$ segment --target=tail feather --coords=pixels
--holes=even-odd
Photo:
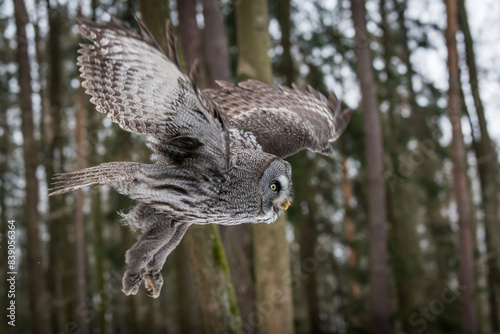
[[[141,163],[129,162],[112,162],[108,163],[104,163],[100,165],[72,172],[68,173],[58,174],[53,177],[52,187],[49,191],[49,196],[57,195],[72,191],[81,188],[97,184],[108,184],[112,185],[117,182],[134,179],[137,171],[140,167]]]

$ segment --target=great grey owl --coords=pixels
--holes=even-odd
[[[93,43],[82,45],[77,64],[84,80],[83,84],[97,110],[104,114],[123,129],[146,137],[147,145],[152,151],[153,164],[130,162],[112,162],[57,176],[50,195],[56,195],[94,184],[107,184],[139,203],[128,213],[122,215],[126,223],[134,230],[142,230],[141,237],[126,254],[127,268],[123,277],[123,292],[127,295],[136,294],[143,279],[149,296],[158,297],[163,281],[160,271],[167,257],[178,244],[191,224],[215,224],[231,225],[245,223],[272,223],[290,204],[292,193],[291,166],[282,159],[306,148],[324,154],[332,153],[330,142],[336,141],[347,125],[351,114],[349,110],[340,113],[340,104],[333,92],[328,99],[310,87],[308,93],[297,88],[273,87],[254,80],[245,81],[235,86],[227,82],[218,82],[219,90],[198,90],[192,76],[187,76],[179,69],[171,25],[168,29],[169,54],[165,55],[142,23],[140,35],[119,20],[98,23],[77,19],[79,32]]]

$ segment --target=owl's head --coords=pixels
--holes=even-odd
[[[261,214],[263,218],[269,218],[271,219],[264,221],[269,223],[274,221],[282,213],[289,207],[293,194],[292,188],[291,167],[289,163],[281,159],[273,159],[265,169],[259,181],[259,190],[261,197]]]

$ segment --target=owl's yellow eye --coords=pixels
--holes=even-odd
[[[274,183],[270,185],[270,189],[273,191],[276,191],[277,189],[277,185]]]

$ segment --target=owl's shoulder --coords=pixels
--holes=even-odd
[[[234,127],[229,129],[230,145],[231,150],[235,150],[237,151],[243,149],[248,149],[261,151],[262,149],[261,145],[259,144],[255,135],[251,132],[240,129]]]

